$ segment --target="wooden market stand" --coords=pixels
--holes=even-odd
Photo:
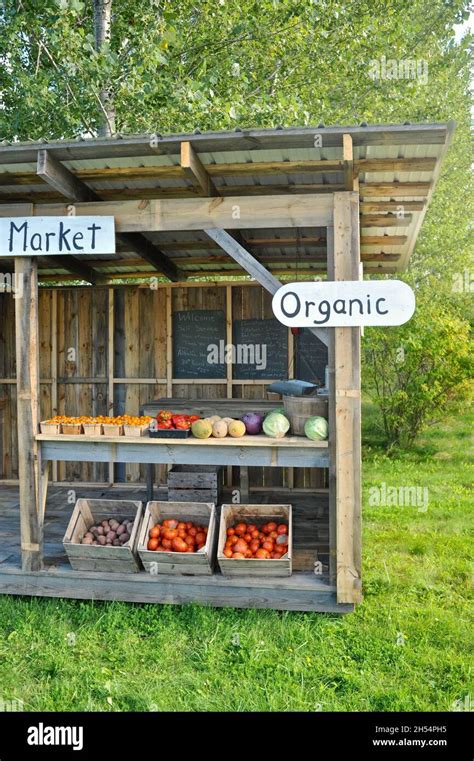
[[[284,280],[313,279],[322,275],[332,280],[359,280],[364,274],[397,272],[407,266],[453,130],[450,124],[309,129],[251,130],[221,133],[0,145],[0,217],[114,216],[117,236],[118,256],[17,257],[2,267],[22,280],[23,296],[15,300],[15,378],[3,371],[13,354],[13,334],[5,327],[13,312],[12,296],[0,294],[0,416],[15,386],[18,463],[17,473],[5,474],[5,452],[12,459],[15,440],[2,418],[3,479],[18,477],[20,496],[21,563],[0,561],[0,593],[157,602],[203,601],[211,604],[347,612],[361,599],[360,328],[313,329],[329,356],[329,442],[313,442],[296,436],[274,441],[265,437],[198,441],[120,440],[109,438],[54,437],[39,434],[40,402],[55,414],[59,412],[58,375],[59,337],[58,299],[66,289],[106,289],[108,321],[98,327],[97,340],[105,338],[101,376],[109,415],[126,399],[129,384],[149,385],[149,399],[158,386],[171,398],[177,388],[181,398],[223,397],[234,403],[246,384],[233,378],[231,367],[224,381],[201,378],[192,381],[173,377],[171,320],[174,290],[214,289],[223,295],[227,317],[226,338],[232,342],[232,290],[254,288],[271,296]],[[51,462],[53,480],[58,483],[58,463],[106,462],[111,484],[118,464],[211,464],[243,468],[291,469],[285,488],[297,498],[293,470],[304,467],[322,474],[318,493],[324,492],[328,501],[328,564],[324,575],[298,569],[288,579],[228,580],[217,574],[207,578],[153,578],[144,572],[135,575],[76,572],[64,563],[44,563],[44,525],[48,515],[47,486]],[[114,322],[119,294],[151,287],[165,315],[166,333],[160,340],[166,359],[164,370],[147,378],[125,375],[122,359],[126,351],[123,335],[114,341]],[[44,344],[40,340],[44,313],[39,302],[42,282],[50,288],[50,381],[42,376]],[[246,383],[263,397],[268,380]],[[63,409],[64,414],[85,414],[78,395],[77,409]],[[98,383],[99,378],[73,378],[71,382]],[[9,488],[6,481],[0,487],[0,537],[2,533],[1,490]],[[293,340],[289,332],[287,357],[292,358]],[[131,330],[140,318],[129,311]],[[234,278],[249,275],[251,282]],[[209,282],[216,275],[227,279]]]

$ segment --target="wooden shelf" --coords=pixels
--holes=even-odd
[[[127,463],[182,464],[204,464],[246,466],[293,467],[329,467],[328,441],[311,441],[302,437],[290,437],[282,439],[274,439],[264,436],[250,436],[239,439],[228,438],[199,440],[195,438],[181,439],[162,439],[97,436],[99,437],[38,434],[35,439],[40,443],[43,459],[55,461],[85,461]]]

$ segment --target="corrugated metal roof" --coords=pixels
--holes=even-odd
[[[201,188],[186,176],[180,165],[181,141],[190,141],[220,195],[243,195],[303,192],[327,192],[344,188],[344,168],[341,163],[343,133],[351,134],[361,202],[361,254],[367,272],[401,270],[407,265],[453,129],[451,124],[392,125],[299,128],[168,135],[151,139],[149,135],[68,141],[0,144],[0,215],[2,204],[58,202],[65,199],[36,174],[37,151],[45,149],[105,200],[201,196]],[[290,230],[242,230],[242,239],[254,255],[274,271],[303,269],[310,272],[325,269],[325,231],[320,229]],[[147,233],[146,237],[188,275],[237,270],[237,265],[198,230],[185,233]],[[117,257],[82,257],[100,273],[120,275],[151,272],[152,268],[138,255],[120,244]],[[50,259],[41,259],[41,274],[65,274],[66,270],[53,265]],[[408,207],[404,219],[397,213],[405,203]],[[328,168],[314,165],[321,161],[328,162]]]

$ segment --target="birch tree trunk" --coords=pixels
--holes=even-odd
[[[111,32],[112,0],[93,0],[95,50],[99,52],[110,42]],[[102,121],[98,131],[99,136],[111,136],[116,132],[115,121],[115,111],[111,89],[105,85],[100,90],[99,97],[102,113]]]

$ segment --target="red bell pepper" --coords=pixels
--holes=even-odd
[[[163,420],[158,422],[158,429],[171,429],[173,428],[172,421],[170,420]]]
[[[157,415],[156,417],[159,422],[163,422],[172,419],[172,412],[167,410],[160,410]]]

